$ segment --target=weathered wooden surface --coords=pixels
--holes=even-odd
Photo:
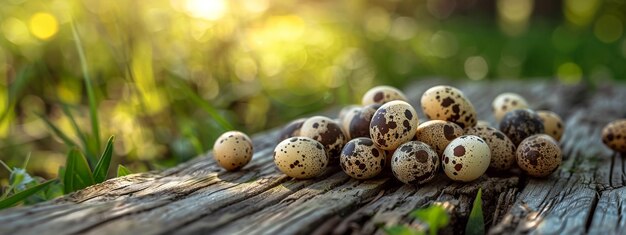
[[[313,180],[294,180],[278,172],[273,165],[271,154],[275,145],[276,131],[271,131],[254,136],[255,154],[252,162],[241,171],[227,172],[219,168],[209,154],[164,171],[136,174],[110,180],[56,200],[29,207],[16,208],[0,211],[0,234],[208,234],[300,234],[304,233],[327,234],[383,234],[382,227],[397,224],[409,224],[417,227],[426,225],[407,216],[410,211],[437,202],[446,206],[452,217],[451,225],[441,233],[462,233],[471,208],[471,203],[478,189],[482,187],[485,220],[491,234],[529,233],[546,234],[622,234],[626,229],[626,218],[622,216],[626,211],[626,161],[619,155],[608,150],[600,142],[600,130],[609,121],[626,116],[626,87],[619,85],[604,85],[594,89],[578,86],[566,86],[544,81],[523,82],[519,81],[493,83],[451,83],[465,92],[477,108],[479,118],[492,121],[490,102],[499,93],[509,91],[523,94],[536,109],[551,109],[564,117],[567,130],[561,143],[565,157],[563,167],[547,179],[534,179],[519,174],[519,169],[505,174],[489,174],[472,183],[464,184],[451,182],[442,174],[429,184],[419,187],[404,185],[393,179],[389,174],[365,181],[351,179],[338,168],[332,168],[324,175]],[[441,82],[430,80],[417,82],[405,89],[414,106],[418,104],[419,96],[428,88]]]

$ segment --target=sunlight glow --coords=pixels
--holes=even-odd
[[[192,17],[204,19],[209,20],[218,20],[224,16],[228,8],[227,2],[224,0],[187,0],[184,4],[184,8],[187,13]]]
[[[47,40],[57,34],[59,28],[57,19],[53,15],[49,13],[42,12],[38,12],[33,15],[30,19],[29,24],[30,32],[36,37],[42,40]]]

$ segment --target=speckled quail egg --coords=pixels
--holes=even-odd
[[[338,124],[333,120],[329,118],[321,116],[315,116],[306,120],[301,128],[300,135],[304,137],[308,137],[320,142],[324,147],[326,151],[331,163],[337,163],[339,159],[339,155],[343,146],[347,140]]]
[[[341,115],[340,113],[340,115],[338,123],[340,124],[341,129],[342,129],[347,140],[351,139],[352,138],[349,134],[350,130],[350,125],[351,121],[355,115],[356,115],[360,112],[361,108],[360,106],[353,106],[351,105],[349,109],[345,111],[345,114]]]
[[[515,93],[502,93],[495,98],[492,103],[492,110],[495,116],[496,122],[499,122],[504,116],[507,112],[518,109],[524,109],[528,108],[528,104],[526,100],[521,96]]]
[[[540,111],[536,111],[539,116],[544,126],[545,135],[546,134],[547,134],[553,137],[556,141],[560,141],[564,131],[564,127],[563,122],[560,116],[552,111],[547,111],[544,110]]]
[[[365,93],[362,98],[362,105],[364,106],[372,104],[383,104],[390,101],[397,100],[408,102],[408,100],[405,95],[401,91],[396,88],[389,86],[377,86],[372,88]]]
[[[395,149],[400,145],[414,138],[417,127],[419,124],[417,114],[414,108],[407,102],[395,100],[384,104],[377,110],[372,118],[369,128],[370,130],[370,137],[378,147],[384,150],[391,150]]]
[[[473,105],[471,103],[460,90],[450,86],[441,86],[443,85],[430,88],[421,96],[421,105],[426,117],[432,120],[442,120],[454,122],[463,128],[475,126],[476,124],[476,112]]]
[[[604,144],[613,150],[622,153],[626,152],[626,119],[622,119],[611,122],[604,127],[602,131],[602,140]]]
[[[484,126],[478,126],[467,129],[465,133],[471,135],[475,135],[480,137],[485,140],[491,151],[491,155],[490,168],[499,171],[507,170],[511,168],[514,164],[516,160],[515,153],[516,147],[513,143],[505,134],[498,130],[492,127]]]
[[[370,123],[373,116],[376,111],[380,108],[381,104],[372,104],[361,108],[353,115],[349,125],[349,134],[350,138],[365,137],[370,137],[369,128]]]
[[[220,166],[229,171],[237,170],[249,163],[253,155],[253,147],[251,139],[244,133],[237,131],[229,131],[222,134],[216,141],[213,147],[213,154],[215,159]]]
[[[526,138],[532,135],[537,134],[544,133],[544,127],[542,122],[540,118],[537,113],[529,109],[518,109],[509,112],[504,116],[500,123],[499,128],[516,146],[520,143]]]
[[[307,137],[292,137],[281,142],[275,147],[273,155],[275,165],[277,166],[279,170],[288,176],[299,179],[306,179],[316,177],[324,172],[329,162],[329,159],[324,149],[322,144],[315,140]]]
[[[343,171],[352,178],[359,179],[368,179],[374,177],[380,173],[383,169],[385,167],[386,161],[385,151],[376,147],[371,139],[362,137],[351,140],[347,143],[342,150],[340,158],[340,164]]]
[[[544,177],[549,175],[555,171],[560,165],[562,161],[561,149],[556,141],[551,136],[544,134],[538,134],[527,138],[521,142],[516,151],[517,163],[522,170],[531,176],[538,177]]]
[[[283,128],[280,132],[278,138],[278,142],[282,141],[282,140],[301,135],[300,134],[300,130],[303,124],[306,120],[306,118],[301,118],[292,121],[285,126]]]
[[[439,157],[435,151],[435,150],[425,143],[418,141],[410,141],[399,146],[394,153],[391,162],[391,167],[393,174],[397,179],[406,184],[422,184],[432,180],[435,176],[437,174],[440,162]]]
[[[440,157],[442,155],[445,148],[451,141],[464,134],[463,129],[455,123],[441,120],[433,120],[422,123],[418,126],[416,134],[416,139],[432,147]]]
[[[444,151],[442,166],[445,173],[451,180],[467,182],[475,180],[485,173],[489,166],[491,157],[491,151],[485,141],[480,137],[473,135],[465,135],[455,139],[448,145]]]

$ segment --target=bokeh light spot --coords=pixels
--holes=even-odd
[[[221,18],[226,12],[228,7],[226,0],[187,0],[184,4],[184,8],[187,13],[192,17],[204,19],[209,20],[217,20]]]
[[[605,43],[610,43],[614,42],[619,39],[622,35],[623,31],[623,25],[619,18],[615,16],[606,14],[602,16],[595,22],[594,29],[594,35],[601,41]]]
[[[42,40],[47,40],[57,34],[58,30],[58,22],[56,18],[51,14],[43,12],[38,12],[33,15],[30,19],[29,25],[31,33],[36,37]]]
[[[564,6],[563,10],[566,19],[571,23],[578,26],[584,26],[591,22],[596,12],[600,5],[600,0],[566,0],[563,2]]]
[[[567,62],[559,66],[557,70],[557,77],[562,83],[567,84],[576,84],[580,82],[582,78],[582,69],[576,64],[571,62]]]
[[[471,56],[473,57],[469,57],[465,60],[464,67],[465,72],[468,77],[469,78],[473,80],[480,80],[485,78],[488,73],[489,69],[489,67],[485,59],[481,56]]]
[[[499,18],[499,24],[502,31],[512,36],[521,34],[526,30],[530,16],[532,12],[533,8],[533,0],[497,0],[497,10]]]
[[[17,45],[21,45],[29,43],[32,39],[31,38],[26,24],[18,19],[14,18],[8,18],[2,22],[2,31],[6,39],[11,42]]]

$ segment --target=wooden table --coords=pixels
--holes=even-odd
[[[446,82],[429,79],[404,88],[413,105],[418,105],[421,94],[428,88],[436,84],[447,83],[462,89],[476,106],[479,118],[493,121],[490,105],[496,94],[509,91],[519,93],[526,97],[534,108],[553,110],[562,116],[566,123],[566,131],[561,143],[565,160],[559,170],[546,179],[529,178],[514,170],[505,174],[490,174],[470,183],[454,183],[441,174],[434,181],[423,186],[403,185],[388,174],[371,180],[362,181],[349,178],[337,167],[330,169],[325,175],[312,180],[294,180],[277,171],[271,157],[276,141],[277,131],[273,130],[253,136],[255,151],[253,161],[241,171],[227,172],[218,167],[210,154],[204,155],[165,171],[135,174],[109,180],[59,199],[33,206],[8,209],[0,212],[0,234],[187,234],[330,234],[383,234],[382,227],[397,224],[418,226],[422,223],[407,216],[410,211],[437,202],[444,204],[451,216],[451,224],[440,233],[449,234],[463,232],[477,189],[482,187],[485,221],[491,234],[510,233],[564,234],[626,234],[626,162],[623,157],[610,151],[600,141],[601,128],[611,120],[626,117],[626,85],[604,84],[594,88],[587,86],[568,86],[544,80],[495,82]]]

